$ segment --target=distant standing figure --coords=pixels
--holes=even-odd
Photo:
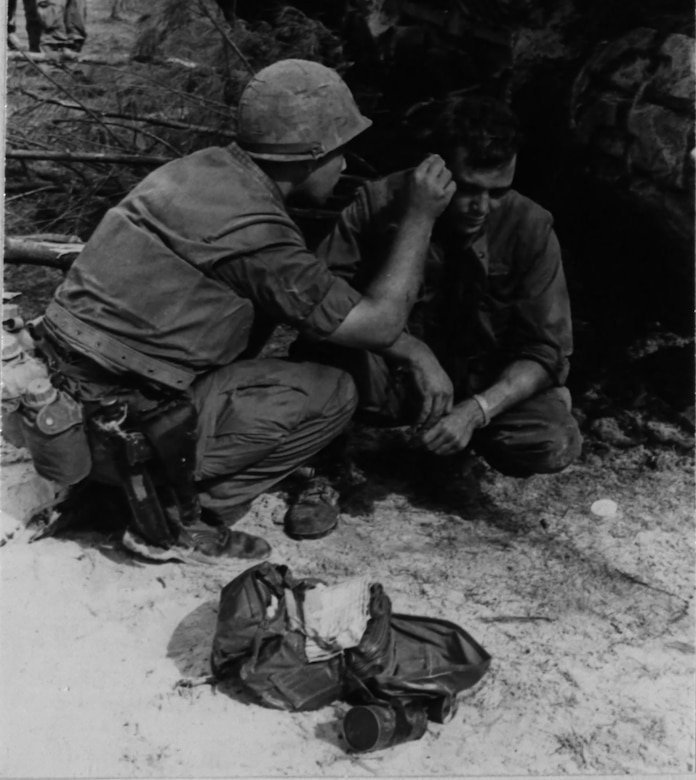
[[[38,8],[42,29],[42,42],[45,47],[53,49],[62,49],[66,48],[78,51],[82,49],[87,35],[85,23],[86,9],[86,0],[32,0]]]
[[[42,29],[42,21],[37,8],[37,0],[23,0],[26,29],[28,38],[29,50],[32,52],[39,52]],[[7,33],[8,49],[20,49],[20,44],[19,39],[16,34],[16,28],[15,17],[17,4],[17,0],[8,0],[8,24]]]

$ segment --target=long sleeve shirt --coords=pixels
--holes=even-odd
[[[490,214],[481,233],[466,245],[451,238],[436,224],[426,260],[423,285],[409,320],[408,331],[428,345],[449,372],[497,370],[518,359],[534,360],[543,366],[555,385],[562,385],[567,377],[572,344],[570,305],[557,237],[553,231],[551,215],[540,206],[512,189]],[[336,225],[318,249],[318,256],[324,259],[334,273],[350,281],[359,291],[385,259],[401,211],[400,194],[406,171],[365,185],[351,204],[342,212]]]

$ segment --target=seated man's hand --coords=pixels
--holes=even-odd
[[[443,417],[421,435],[420,440],[425,449],[434,454],[443,456],[457,453],[467,447],[475,430],[483,422],[480,408],[474,399],[467,399],[453,409],[450,413]]]

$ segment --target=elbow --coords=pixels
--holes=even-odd
[[[412,303],[399,300],[396,306],[391,300],[387,306],[382,303],[378,310],[378,317],[374,320],[369,336],[372,343],[370,348],[376,351],[388,349],[398,340],[406,326]]]
[[[375,342],[371,348],[376,351],[388,349],[394,345],[403,331],[403,327],[399,328],[386,328],[379,332],[374,334],[374,338]]]
[[[399,338],[405,326],[408,312],[403,310],[403,307],[385,306],[383,302],[375,304],[365,296],[360,304],[354,308],[346,319],[333,335],[332,340],[337,343],[341,343],[346,346],[379,352],[390,348]]]
[[[369,329],[369,332],[364,334],[365,343],[365,348],[378,352],[391,348],[399,338],[403,331],[405,324],[405,319],[399,317],[397,322],[396,320],[386,321],[382,320],[378,326],[374,326]]]

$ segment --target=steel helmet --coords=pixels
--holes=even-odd
[[[258,159],[281,161],[295,161],[319,158],[342,146],[370,126],[373,122],[361,114],[348,87],[334,70],[315,62],[297,59],[289,59],[276,62],[255,74],[243,90],[237,112],[237,142],[251,156]]]

